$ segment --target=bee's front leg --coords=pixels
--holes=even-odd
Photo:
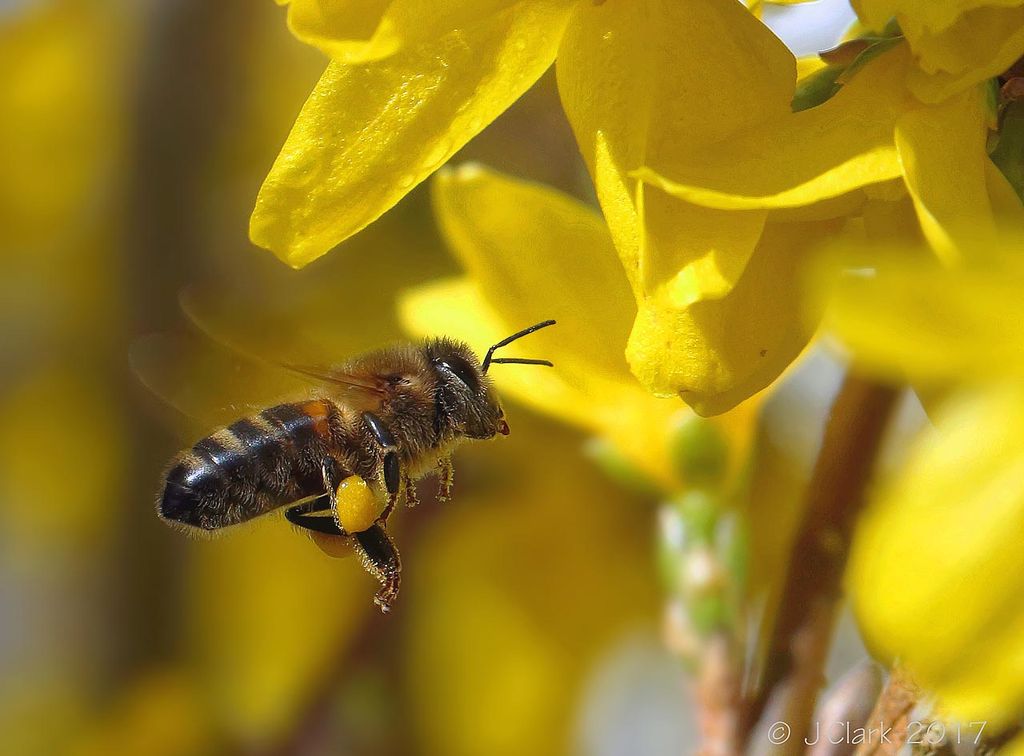
[[[371,435],[380,447],[382,455],[382,475],[385,488],[388,494],[388,502],[378,521],[382,523],[387,520],[397,503],[401,488],[402,478],[400,462],[397,445],[393,436],[380,418],[370,412],[363,412],[362,417],[363,421]]]
[[[439,502],[444,503],[450,501],[454,478],[454,468],[450,457],[443,457],[438,460],[438,476],[439,484],[437,498]]]
[[[388,612],[399,592],[402,567],[398,551],[381,524],[372,525],[368,530],[354,534],[357,549],[365,569],[380,581],[381,587],[374,598],[375,603],[381,608],[382,612]]]
[[[415,482],[411,477],[405,476],[405,490],[406,506],[409,508],[413,508],[419,503],[419,499]]]

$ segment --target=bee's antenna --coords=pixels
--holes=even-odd
[[[521,338],[541,329],[556,324],[555,320],[551,319],[538,323],[520,331],[500,341],[489,348],[482,363],[482,373],[486,374],[490,364],[506,364],[510,363],[521,364],[535,364],[553,367],[553,363],[546,360],[536,360],[524,358],[492,358],[495,351]]]

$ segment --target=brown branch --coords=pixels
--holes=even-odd
[[[729,756],[740,752],[740,741],[739,716],[741,700],[741,674],[735,641],[728,633],[722,632],[711,637],[702,651],[700,661],[700,669],[696,683],[696,696],[701,737],[701,747],[699,753],[703,756]]]
[[[744,731],[748,738],[771,696],[781,697],[780,718],[792,728],[791,749],[800,746],[809,727],[819,689],[824,683],[823,668],[831,639],[852,530],[862,506],[865,491],[888,420],[898,395],[897,390],[848,374],[835,400],[825,430],[821,448],[808,489],[803,521],[792,548],[777,617],[767,649],[765,666],[759,689],[744,711]]]
[[[835,737],[849,726],[856,726],[869,721],[883,687],[881,668],[873,662],[865,660],[848,671],[827,694],[816,714],[815,742],[808,749],[807,756],[846,756],[854,752],[853,738]]]
[[[896,668],[892,673],[865,725],[867,739],[856,749],[855,756],[894,756],[907,741],[909,719],[912,711],[919,699],[919,690],[905,674]]]

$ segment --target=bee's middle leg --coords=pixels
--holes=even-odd
[[[380,418],[371,412],[364,412],[362,416],[364,423],[372,436],[379,446],[382,454],[382,472],[383,480],[388,496],[388,502],[377,522],[385,523],[398,502],[402,481],[401,466],[396,442],[392,434]]]

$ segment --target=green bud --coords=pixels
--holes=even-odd
[[[991,154],[991,158],[1013,187],[1019,197],[1024,201],[1024,99],[1007,103],[1003,113],[996,147]]]
[[[728,604],[720,593],[705,596],[692,598],[686,604],[691,623],[699,636],[706,637],[731,625],[732,621],[732,613]]]
[[[718,495],[703,489],[692,489],[672,499],[680,515],[682,524],[683,549],[706,545],[714,542],[718,520],[722,513],[722,504]]]
[[[869,40],[870,43],[841,74],[837,80],[839,84],[844,84],[849,82],[851,78],[869,62],[902,42],[904,38],[897,36],[883,36],[885,37]]]
[[[903,37],[903,32],[896,18],[892,18],[887,23],[881,33],[881,37]]]
[[[729,449],[725,438],[712,422],[694,415],[686,418],[679,426],[669,441],[669,454],[677,474],[687,487],[718,487],[723,481],[728,463]]]
[[[840,65],[831,65],[805,77],[798,82],[791,104],[792,112],[798,112],[815,107],[827,101],[838,92],[841,87],[836,81],[846,68]]]

